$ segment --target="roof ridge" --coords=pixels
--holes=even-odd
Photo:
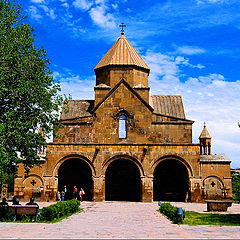
[[[94,113],[102,103],[116,91],[119,86],[123,83],[133,94],[137,96],[137,97],[149,110],[153,112],[154,109],[137,93],[139,92],[137,92],[130,86],[128,82],[123,79],[121,79],[107,94],[92,110],[89,111],[92,113]]]

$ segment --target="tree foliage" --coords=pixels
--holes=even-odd
[[[235,202],[240,203],[240,175],[238,174],[232,174],[232,189],[233,197],[232,197]]]
[[[39,158],[37,151],[39,145],[46,145],[45,140],[43,136],[38,133],[40,126],[47,137],[50,135],[58,118],[58,114],[63,101],[63,96],[59,95],[60,87],[59,83],[54,82],[49,69],[49,60],[47,59],[46,52],[42,47],[38,49],[34,46],[35,36],[33,33],[34,29],[29,25],[24,22],[25,17],[22,13],[21,6],[15,3],[11,4],[9,0],[0,0],[0,170],[4,168],[4,172],[12,173],[13,169],[12,166],[22,160],[27,168],[36,164]]]

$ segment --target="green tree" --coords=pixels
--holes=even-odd
[[[11,5],[10,0],[0,0],[0,171],[11,174],[16,170],[14,166],[19,162],[23,161],[27,171],[40,160],[37,151],[38,147],[46,144],[43,136],[38,133],[40,126],[47,137],[50,135],[58,118],[60,109],[63,102],[63,96],[59,94],[60,88],[59,83],[55,83],[49,69],[49,61],[46,56],[46,52],[42,47],[38,49],[34,46],[35,36],[32,27],[24,22],[25,17],[22,13],[20,5],[13,2]]]
[[[240,201],[240,175],[232,174],[232,189],[233,197],[232,197],[235,202],[239,203]]]

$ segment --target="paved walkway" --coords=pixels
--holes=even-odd
[[[34,239],[38,238],[42,239],[75,238],[128,238],[126,239],[135,238],[171,238],[182,238],[200,239],[214,238],[235,239],[240,238],[240,227],[201,226],[177,225],[173,224],[159,213],[156,211],[158,207],[156,202],[151,203],[114,202],[83,202],[82,207],[85,212],[72,215],[72,216],[58,223],[51,224],[39,223],[0,223],[0,238],[5,238],[9,239],[14,238],[29,238]],[[176,203],[174,204],[180,206],[185,205],[185,209],[190,210],[197,206],[198,209],[204,211],[205,205],[203,204],[181,203]],[[50,203],[41,203],[41,206],[45,206]],[[240,206],[236,204],[235,208],[240,210]]]

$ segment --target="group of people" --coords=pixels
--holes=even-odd
[[[15,195],[12,200],[12,205],[21,205],[19,201]],[[2,202],[0,202],[0,206],[7,206],[9,205],[6,198],[2,198]],[[34,198],[31,198],[29,202],[25,204],[28,205],[34,205],[38,206],[39,209],[39,205],[35,202],[34,203]]]
[[[37,206],[37,210],[36,219],[40,216],[39,207],[39,206],[34,200],[34,198],[30,198],[30,201],[25,204],[28,205],[33,205]],[[21,205],[19,201],[15,195],[12,200],[12,206],[17,205]],[[0,206],[9,206],[9,205],[6,198],[2,198],[2,202],[0,202]],[[31,221],[32,219],[33,215],[32,217],[31,215]]]
[[[83,199],[83,195],[85,195],[85,193],[83,189],[81,187],[79,191],[78,190],[76,184],[73,188],[73,192],[71,192],[68,190],[66,185],[65,184],[61,192],[59,190],[57,193],[56,200],[59,201],[64,201],[68,199],[73,199],[71,198],[79,199],[82,203]]]

